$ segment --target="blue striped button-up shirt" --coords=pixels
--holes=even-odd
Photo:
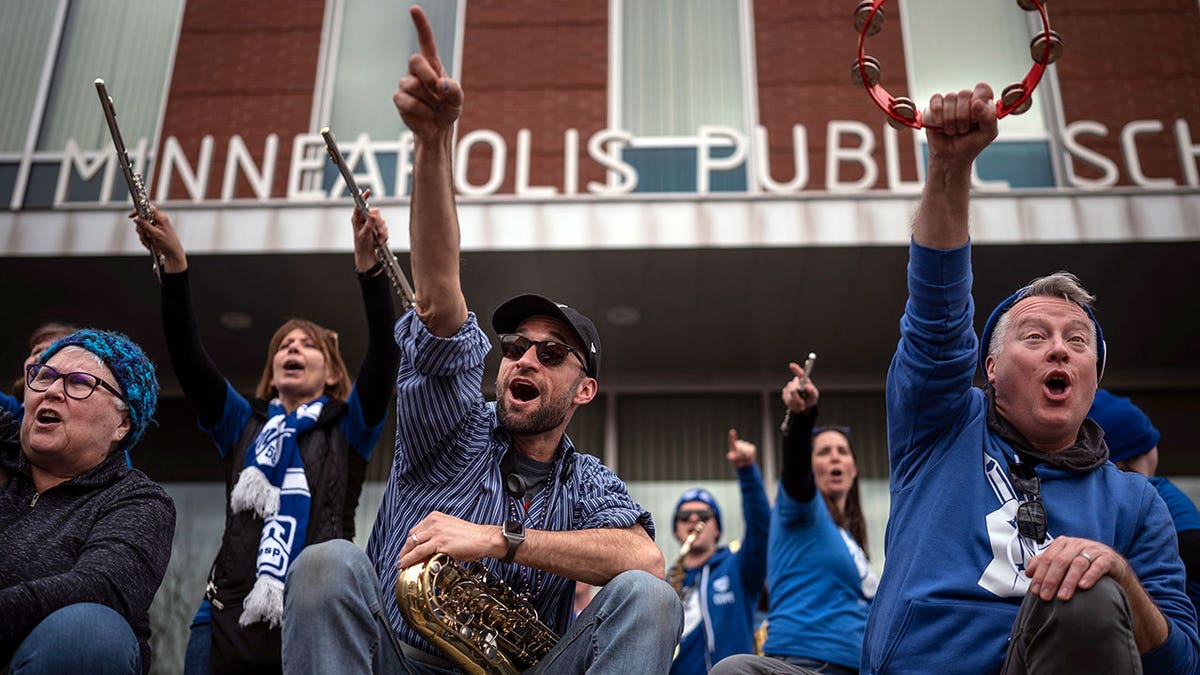
[[[481,392],[484,358],[491,345],[473,313],[454,336],[442,339],[429,333],[414,312],[408,312],[396,323],[395,336],[402,352],[397,381],[397,431],[393,467],[366,550],[380,578],[387,615],[399,638],[428,652],[439,653],[406,624],[399,611],[394,593],[397,571],[394,566],[411,527],[435,510],[478,524],[502,525],[510,513],[511,501],[504,489],[499,463],[511,445],[511,437],[498,423],[494,403],[485,401]],[[650,514],[631,499],[623,482],[592,455],[574,452],[569,439],[563,435],[549,482],[523,515],[527,529],[559,531],[601,528],[625,528],[639,522],[653,538],[654,530]],[[531,594],[541,620],[561,635],[571,620],[574,584],[570,579],[485,557],[481,562],[517,591]],[[563,456],[574,465],[564,478]]]

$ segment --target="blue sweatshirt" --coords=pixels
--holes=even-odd
[[[1170,625],[1166,642],[1141,658],[1147,673],[1192,673],[1200,647],[1195,612],[1183,586],[1185,577],[1168,508],[1143,476],[1121,472],[1109,462],[1084,473],[1039,464],[1036,468],[1048,517],[1049,539],[1035,550],[1015,532],[1016,497],[1007,477],[1007,466],[1015,454],[1011,447],[987,428],[985,393],[972,386],[978,344],[973,328],[969,245],[945,252],[914,245],[910,246],[909,298],[901,324],[901,339],[888,374],[886,392],[890,469],[891,508],[885,541],[887,564],[867,623],[863,654],[863,673],[996,673],[1002,664],[1010,631],[1029,583],[1024,564],[1058,536],[1082,537],[1107,544],[1124,557]]]
[[[767,541],[770,509],[760,470],[755,463],[737,470],[742,497],[745,532],[740,548],[734,553],[729,547],[720,547],[702,567],[689,571],[684,586],[694,587],[699,601],[700,621],[691,631],[682,636],[678,653],[669,672],[673,675],[682,675],[707,672],[724,657],[736,654],[754,654],[753,615],[763,590],[766,573]]]

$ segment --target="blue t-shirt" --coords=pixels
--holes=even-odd
[[[781,481],[770,527],[767,582],[769,591],[770,607],[764,654],[778,656],[800,656],[854,668],[859,668],[865,627],[877,581],[860,546],[845,530],[837,526],[819,494],[806,503],[789,496]]]

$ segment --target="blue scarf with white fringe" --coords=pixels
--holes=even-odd
[[[280,625],[283,606],[283,590],[288,567],[304,547],[310,513],[311,498],[297,437],[314,427],[328,399],[323,396],[287,414],[279,399],[273,399],[268,406],[268,420],[246,454],[244,467],[231,494],[231,508],[234,513],[253,511],[264,520],[257,559],[256,582],[243,603],[239,624],[244,627],[263,620],[273,627]]]

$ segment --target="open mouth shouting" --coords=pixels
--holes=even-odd
[[[287,358],[282,365],[282,369],[285,374],[302,374],[305,367],[303,362],[298,358]]]
[[[540,397],[540,391],[536,385],[531,381],[524,378],[515,377],[510,380],[508,387],[508,393],[511,400],[517,404],[525,404],[533,401]]]
[[[59,412],[51,409],[43,408],[37,411],[37,414],[35,418],[37,424],[42,425],[51,425],[61,423],[63,418]]]
[[[1043,380],[1043,389],[1046,395],[1050,400],[1059,401],[1068,398],[1071,387],[1071,380],[1070,376],[1066,371],[1060,370],[1056,370],[1048,372]]]

